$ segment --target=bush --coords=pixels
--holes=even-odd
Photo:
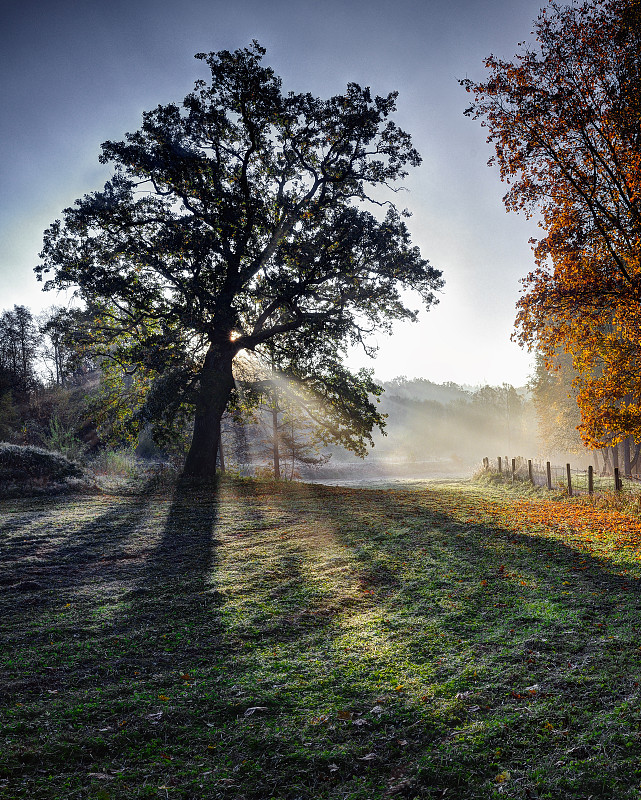
[[[61,421],[56,413],[54,413],[49,423],[48,431],[44,437],[44,444],[51,450],[61,454],[70,460],[77,459],[84,455],[86,447],[76,434],[73,428],[65,426]]]
[[[514,490],[523,495],[538,495],[548,490],[541,486],[535,485],[530,482],[527,470],[527,461],[519,458],[516,464],[516,469],[514,480],[512,478],[511,465],[500,473],[494,468],[487,469],[483,466],[478,467],[472,477],[472,481],[490,487],[502,487],[510,490]]]
[[[135,453],[131,450],[123,449],[114,450],[110,449],[102,449],[92,461],[90,465],[93,472],[97,475],[112,476],[135,479],[140,477],[143,471],[141,463],[136,457]]]
[[[12,438],[19,426],[19,412],[16,405],[14,405],[11,392],[7,390],[0,393],[0,441],[6,441]]]
[[[82,479],[84,475],[80,465],[67,459],[63,455],[32,446],[22,446],[5,443],[0,443],[0,485],[7,486],[17,486],[34,485],[45,486],[51,484],[58,484],[66,482],[70,479]]]

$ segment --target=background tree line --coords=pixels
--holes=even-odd
[[[187,413],[180,423],[168,427],[160,441],[154,441],[142,411],[149,406],[149,387],[142,372],[131,372],[126,364],[92,355],[92,319],[88,310],[53,308],[35,317],[26,306],[17,306],[0,314],[0,440],[42,446],[76,457],[94,454],[101,448],[126,448],[153,458],[183,457],[189,445],[193,422]],[[512,455],[559,457],[571,454],[575,461],[591,457],[576,429],[580,419],[572,385],[573,373],[568,356],[560,358],[560,369],[550,370],[539,356],[529,387],[516,388],[510,385],[471,387],[401,377],[375,385],[379,413],[386,418],[386,436],[376,435],[369,461],[407,463],[447,460],[460,468],[472,466],[485,456]],[[236,365],[237,398],[221,419],[218,466],[251,475],[265,470],[281,478],[311,477],[332,458],[339,463],[359,463],[358,455],[332,443],[319,422],[313,394],[306,393],[305,386],[287,379],[287,352],[273,347],[267,361],[248,353]],[[599,470],[630,464],[631,471],[637,468],[639,447],[600,450]]]
[[[47,447],[75,457],[98,444],[96,428],[92,421],[92,408],[90,396],[100,384],[98,364],[91,356],[84,341],[86,316],[82,311],[54,307],[35,317],[27,306],[17,305],[12,309],[4,310],[0,316],[0,440]]]

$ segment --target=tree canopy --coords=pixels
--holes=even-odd
[[[339,417],[335,435],[350,437],[350,421],[364,417],[368,424],[355,435],[360,444],[382,420],[367,394],[372,380],[368,373],[351,374],[340,364],[348,343],[367,343],[368,332],[389,328],[394,320],[415,318],[401,291],[413,288],[429,307],[442,283],[440,275],[413,246],[401,213],[391,201],[381,201],[381,190],[404,178],[407,167],[421,164],[410,137],[391,120],[397,93],[372,97],[369,89],[350,82],[344,94],[323,100],[306,93],[283,93],[280,79],[262,61],[265,51],[257,42],[244,49],[197,55],[211,69],[210,83],[200,79],[181,105],[170,103],[144,113],[142,127],[121,141],[103,143],[100,160],[115,170],[103,190],[82,197],[46,230],[38,277],[50,275],[44,287],[73,287],[95,311],[95,344],[107,358],[145,370],[152,381],[168,388],[161,404],[167,410],[170,397],[195,408],[194,433],[184,472],[205,478],[214,472],[220,418],[234,391],[232,360],[242,350],[259,351],[262,345],[280,337],[291,345],[290,359],[301,380],[315,379],[315,389]],[[382,220],[364,208],[386,208]]]
[[[524,280],[524,294],[518,305],[517,338],[522,344],[539,349],[551,366],[561,348],[572,357],[578,401],[582,417],[580,432],[585,443],[595,447],[615,442],[630,434],[641,438],[641,380],[639,306],[641,291],[641,5],[638,0],[590,0],[566,6],[550,1],[535,22],[536,44],[523,49],[512,62],[490,56],[485,62],[490,75],[484,82],[462,81],[476,99],[467,113],[486,125],[503,180],[510,184],[504,199],[507,209],[538,215],[546,236],[533,242],[537,266]]]

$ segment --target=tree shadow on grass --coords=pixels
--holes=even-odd
[[[11,591],[13,617],[5,616],[0,625],[0,696],[0,707],[30,706],[30,717],[42,721],[55,718],[56,728],[43,747],[35,744],[31,733],[10,741],[0,766],[8,765],[6,774],[20,783],[22,796],[38,796],[39,772],[46,770],[59,781],[57,796],[64,796],[73,783],[85,793],[97,790],[85,773],[99,772],[101,759],[116,757],[130,765],[137,749],[147,752],[168,747],[154,743],[173,739],[198,710],[181,676],[216,661],[221,639],[217,597],[209,582],[216,565],[215,546],[218,505],[215,492],[177,488],[171,500],[158,496],[113,499],[118,504],[101,514],[87,508],[89,520],[75,527],[71,535],[52,545],[46,559],[36,566],[27,564],[26,575],[55,587],[51,591],[25,586]],[[25,579],[18,560],[12,578]],[[82,726],[76,724],[80,708]]]
[[[382,606],[404,608],[409,613],[421,612],[435,624],[445,624],[456,636],[493,639],[497,643],[505,632],[511,630],[515,650],[531,636],[557,641],[562,651],[570,621],[581,623],[619,624],[623,607],[629,618],[641,611],[641,580],[617,573],[620,567],[567,543],[505,528],[499,524],[468,522],[455,513],[451,515],[422,504],[420,492],[413,493],[360,492],[361,514],[354,513],[357,505],[351,497],[345,502],[331,502],[322,487],[311,486],[309,499],[317,504],[319,514],[331,518],[339,536],[349,547],[357,546],[358,558],[362,566],[362,582]],[[432,589],[439,590],[442,600],[436,607],[423,601],[423,582],[426,578],[432,580]],[[368,515],[381,517],[372,529],[363,527]],[[428,565],[419,575],[412,573],[414,561]],[[387,567],[389,563],[406,566],[392,574]],[[459,581],[467,582],[466,595],[460,594]],[[476,619],[470,615],[470,607],[477,609]],[[563,582],[557,575],[563,571]]]
[[[203,590],[207,579],[215,564],[215,548],[219,543],[215,536],[219,515],[218,488],[214,485],[206,490],[177,487],[174,492],[161,537],[147,560],[143,584],[160,588],[166,584],[182,586],[184,590]]]
[[[589,755],[595,763],[577,770],[568,784],[568,797],[596,791],[606,772],[610,782],[603,796],[614,796],[633,779],[641,751],[634,720],[624,722],[614,709],[639,691],[641,661],[635,641],[641,603],[640,581],[614,573],[612,565],[565,543],[489,524],[466,521],[459,509],[448,513],[421,502],[421,494],[370,491],[344,492],[317,486],[293,488],[299,513],[327,521],[358,563],[358,577],[369,604],[361,646],[372,673],[394,674],[398,662],[400,682],[416,681],[424,690],[396,698],[390,682],[385,703],[396,706],[398,715],[413,707],[412,740],[401,753],[415,777],[414,788],[447,790],[452,797],[484,797],[483,780],[492,780],[491,760],[496,747],[503,752],[501,768],[513,769],[523,783],[515,797],[537,796],[537,768],[558,773],[558,761],[578,764]],[[613,762],[585,742],[600,742],[614,724],[625,725],[628,747]],[[377,629],[375,644],[381,656],[367,656],[369,624]],[[436,738],[429,710],[433,705],[445,726]],[[559,739],[539,735],[541,730],[566,730]]]
[[[135,567],[125,547],[147,515],[149,503],[148,496],[118,502],[85,522],[73,517],[73,505],[68,501],[62,508],[69,507],[69,516],[52,519],[51,514],[61,507],[53,502],[48,511],[39,511],[34,526],[22,527],[20,516],[15,520],[10,535],[5,534],[0,551],[0,585],[13,613],[40,613],[46,609],[75,599],[90,582],[101,582],[106,572],[116,570],[121,581],[131,577]]]
[[[168,693],[178,673],[185,674],[211,662],[222,652],[220,614],[221,595],[214,586],[218,559],[216,550],[218,545],[219,502],[217,485],[202,488],[175,487],[161,532],[140,568],[131,588],[124,594],[117,610],[110,622],[112,634],[122,642],[120,659],[144,678],[154,674],[154,680]]]
[[[639,599],[635,581],[609,574],[600,562],[559,543],[515,533],[497,526],[476,524],[421,503],[421,495],[290,486],[280,489],[247,484],[231,491],[231,500],[177,489],[154,545],[138,563],[136,578],[106,618],[108,625],[73,629],[46,679],[44,709],[55,711],[62,736],[70,754],[60,773],[105,771],[82,754],[105,752],[140,785],[176,786],[184,797],[363,797],[406,796],[472,798],[489,797],[498,770],[510,770],[520,780],[509,785],[515,798],[538,795],[526,762],[552,770],[562,756],[570,765],[593,753],[587,736],[591,720],[582,719],[557,741],[542,729],[545,719],[558,728],[569,704],[591,698],[590,710],[611,707],[630,690],[637,663],[606,637],[618,631],[612,618],[619,608],[631,616]],[[578,767],[564,796],[615,796],[589,788],[605,761]],[[38,765],[56,773],[55,753],[45,741]],[[318,566],[331,570],[336,599],[323,588]],[[549,576],[545,563],[563,567],[572,586]],[[619,784],[633,775],[627,764],[613,758]],[[73,704],[84,704],[83,729],[76,730]],[[235,557],[243,560],[231,584],[223,585]],[[589,621],[613,626],[595,631],[597,647],[586,628]],[[528,696],[524,688],[539,682],[542,696]],[[604,684],[591,672],[596,666],[611,678]],[[216,548],[219,540],[225,544],[225,564]],[[500,767],[492,764],[497,749],[503,750]],[[220,603],[228,597],[230,606],[221,614]],[[637,744],[625,754],[637,758]],[[283,768],[291,785],[282,786]]]

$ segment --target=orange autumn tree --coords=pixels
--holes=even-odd
[[[641,180],[641,0],[606,0],[564,6],[551,1],[535,20],[535,44],[523,48],[512,62],[491,56],[484,61],[490,77],[485,82],[461,81],[475,101],[465,114],[481,121],[497,154],[488,163],[497,163],[508,190],[503,199],[508,210],[538,216],[546,236],[533,242],[536,267],[523,281],[525,291],[518,304],[516,339],[522,344],[540,351],[550,366],[559,350],[569,354],[577,374],[575,385],[581,416],[579,431],[585,444],[597,448],[631,436],[641,441]]]

